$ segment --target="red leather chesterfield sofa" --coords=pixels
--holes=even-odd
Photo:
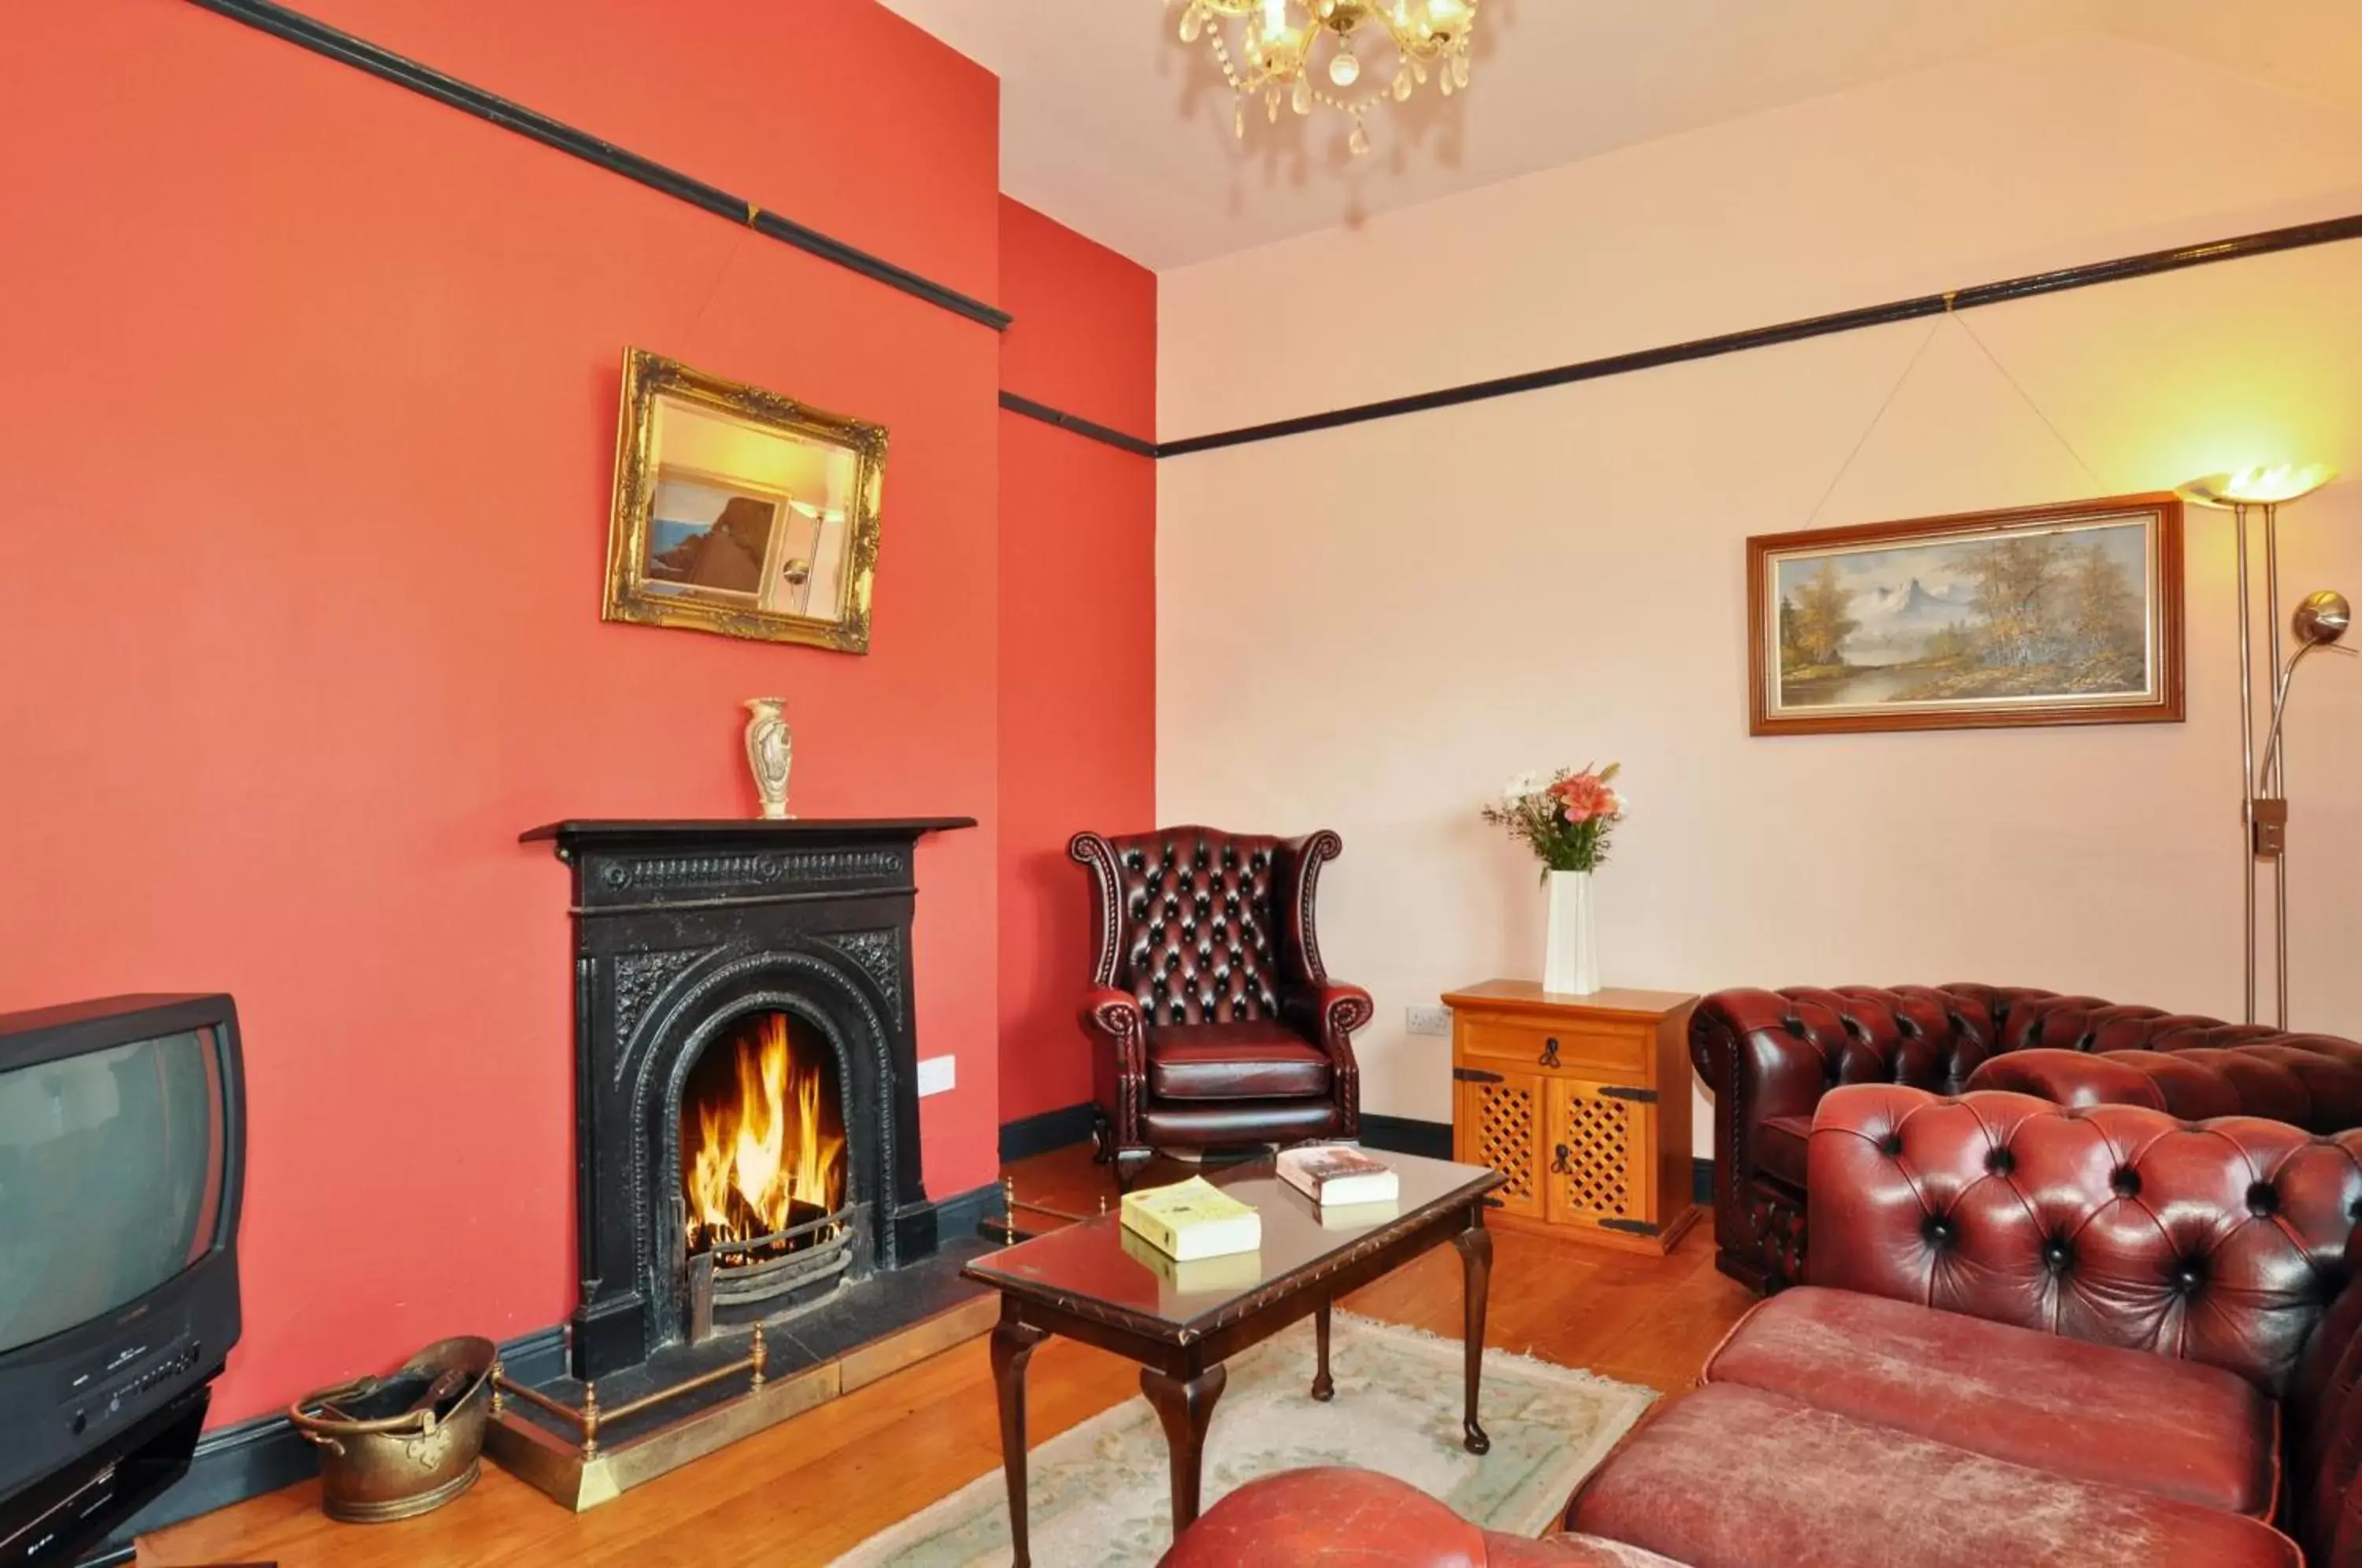
[[[2013,1088],[2070,1104],[2142,1103],[2190,1119],[2235,1114],[2262,1115],[2321,1133],[2362,1127],[2362,1044],[2332,1036],[2297,1033],[2025,988],[1958,983],[1954,986],[1722,990],[1701,1002],[1691,1021],[1692,1061],[1716,1099],[1714,1197],[1717,1267],[1757,1290],[1773,1291],[1805,1275],[1805,1140],[1820,1097],[1839,1085],[1891,1082],[1954,1094],[1975,1088]]]
[[[1164,1558],[1165,1568],[1440,1568],[1446,1564],[1683,1564],[1693,1568],[2362,1568],[2362,1499],[2353,1499],[2362,1434],[2362,1289],[2346,1284],[2362,1262],[2362,1132],[2324,1139],[2260,1118],[2189,1123],[2147,1107],[2070,1108],[2005,1091],[1942,1098],[1907,1088],[1860,1085],[1826,1097],[1810,1139],[1811,1283],[1760,1303],[1711,1357],[1697,1390],[1663,1404],[1582,1484],[1568,1506],[1565,1535],[1537,1542],[1485,1534],[1397,1482],[1355,1471],[1304,1470],[1251,1484],[1210,1508]]]

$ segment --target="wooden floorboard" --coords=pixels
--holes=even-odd
[[[999,1467],[998,1418],[981,1339],[901,1371],[579,1517],[490,1465],[470,1494],[425,1518],[381,1526],[338,1526],[318,1513],[316,1483],[292,1487],[143,1538],[138,1562],[151,1568],[273,1561],[295,1568],[513,1568],[562,1562],[579,1568],[702,1568],[742,1562],[817,1568],[874,1533]],[[1710,1227],[1699,1226],[1665,1259],[1649,1258],[1524,1232],[1496,1231],[1487,1344],[1667,1391],[1684,1388],[1751,1297],[1713,1269]],[[1028,1381],[1030,1422],[1035,1444],[1138,1393],[1136,1366],[1107,1353],[1054,1339],[1033,1355]],[[1349,1297],[1347,1309],[1457,1339],[1462,1311],[1459,1260],[1449,1250],[1431,1253]],[[1090,1214],[1114,1188],[1079,1147],[1054,1152],[1011,1166],[1021,1198]]]

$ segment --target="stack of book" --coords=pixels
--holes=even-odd
[[[1121,1201],[1121,1225],[1178,1263],[1258,1251],[1261,1242],[1261,1217],[1257,1211],[1198,1176],[1180,1183],[1126,1193]]]
[[[1379,1223],[1397,1216],[1400,1181],[1394,1169],[1351,1144],[1307,1145],[1283,1151],[1275,1159],[1279,1179],[1309,1198],[1318,1207],[1323,1228],[1346,1229]]]

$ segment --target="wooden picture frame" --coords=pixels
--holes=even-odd
[[[2183,722],[2185,712],[2182,502],[2168,491],[2081,502],[1750,537],[1748,542],[1750,734],[1771,735],[2040,725]]]
[[[887,433],[883,426],[815,409],[778,394],[712,375],[642,349],[626,349],[602,618],[863,654],[868,650]]]

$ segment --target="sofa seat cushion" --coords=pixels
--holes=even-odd
[[[2276,1500],[2279,1466],[2277,1408],[2252,1383],[2224,1369],[2151,1353],[2092,1343],[1872,1295],[1806,1286],[1787,1291],[1752,1309],[1707,1364],[1705,1380],[1767,1389],[1837,1413],[2068,1477],[2136,1488],[2201,1506],[2269,1518]]]
[[[1204,1149],[1296,1142],[1335,1136],[1341,1132],[1339,1107],[1332,1099],[1288,1099],[1269,1100],[1207,1100],[1151,1103],[1142,1113],[1142,1124],[1147,1143],[1160,1147]]]
[[[1806,1151],[1813,1121],[1811,1115],[1774,1116],[1760,1121],[1756,1130],[1756,1163],[1759,1169],[1802,1191],[1806,1186]]]
[[[1220,1100],[1324,1097],[1330,1092],[1330,1066],[1326,1054],[1282,1023],[1266,1020],[1147,1028],[1145,1034],[1151,1097],[1162,1100]]]
[[[1675,1401],[1630,1436],[1581,1487],[1570,1507],[1568,1528],[1631,1543],[1697,1568],[1759,1568],[1807,1563],[1856,1568],[2302,1568],[2295,1543],[2257,1520],[2136,1490],[2058,1475],[1843,1416],[1768,1390],[1718,1382]]]

